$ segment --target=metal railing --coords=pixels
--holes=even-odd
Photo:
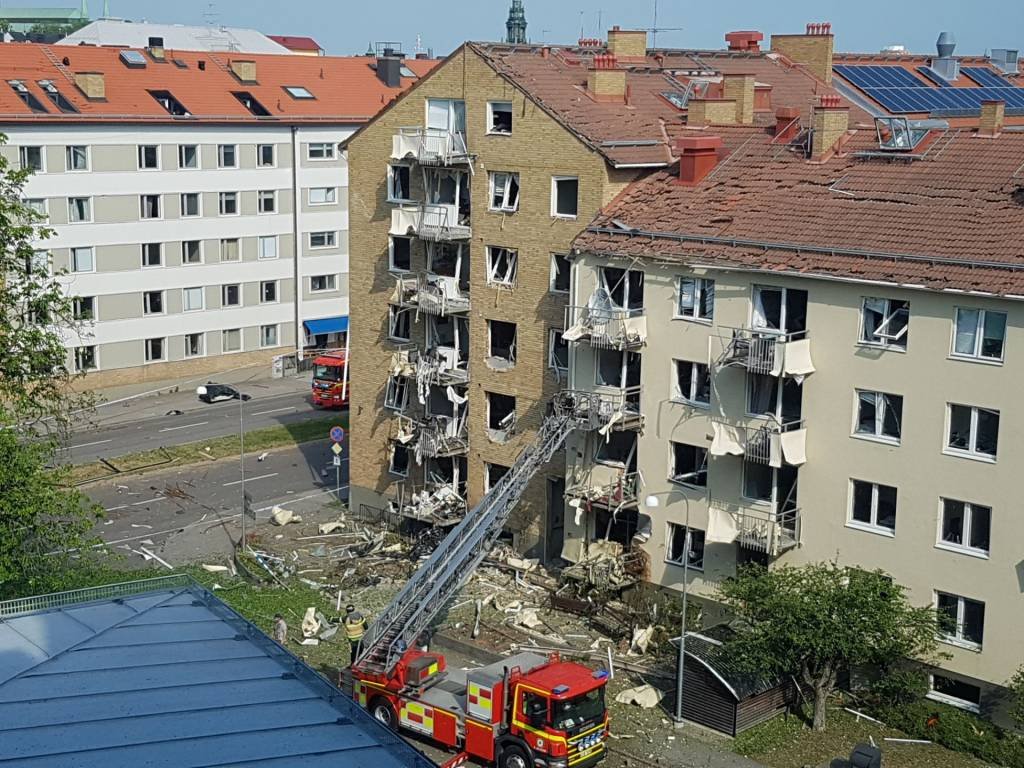
[[[774,557],[800,544],[801,536],[801,512],[798,507],[779,510],[757,510],[750,508],[742,508],[735,513],[739,532],[737,538],[738,543],[745,548],[762,552]]]
[[[393,145],[392,158],[398,160],[413,158],[422,165],[446,165],[472,163],[472,157],[468,150],[464,134],[445,129],[418,127],[401,127],[398,134],[393,137]]]
[[[803,428],[804,424],[803,419],[780,424],[775,422],[768,422],[755,426],[740,426],[744,447],[744,458],[754,463],[777,466],[781,466],[784,461],[779,443],[779,436],[783,433]]]
[[[583,480],[572,485],[566,492],[567,496],[583,499],[594,505],[603,506],[611,510],[615,510],[638,503],[639,497],[639,472],[634,472],[620,474],[609,482],[603,483],[598,483],[591,480]]]
[[[471,237],[472,231],[468,221],[461,224],[458,208],[453,204],[418,203],[397,205],[392,209],[392,223],[390,234],[397,236],[407,236],[410,232],[421,239],[437,241],[465,240]]]
[[[14,599],[0,603],[0,617],[6,618],[42,610],[48,610],[96,601],[133,596],[157,590],[190,587],[197,584],[192,577],[186,574],[176,574],[148,579],[73,590],[38,596]]]
[[[462,454],[468,452],[468,423],[464,418],[459,428],[453,435],[445,422],[429,418],[420,426],[418,445],[421,454],[426,457],[435,458],[447,457]]]
[[[468,384],[470,379],[468,364],[464,367],[453,365],[449,359],[433,350],[428,350],[418,355],[416,362],[416,375],[418,383],[423,383],[441,386],[456,386]]]
[[[641,387],[635,386],[612,392],[572,390],[561,393],[555,406],[571,410],[571,414],[580,429],[591,431],[603,428],[613,420],[612,429],[639,429],[644,424],[640,401]]]
[[[725,338],[724,350],[715,362],[719,368],[728,367],[742,367],[752,373],[777,376],[782,374],[783,353],[784,345],[789,342],[807,338],[809,334],[805,331],[788,334],[769,330],[748,328],[733,328],[730,336]]]
[[[637,309],[598,309],[588,306],[570,306],[565,309],[565,330],[563,338],[570,342],[588,341],[592,346],[610,349],[622,350],[642,347],[646,342],[647,331],[645,310],[641,308]]]

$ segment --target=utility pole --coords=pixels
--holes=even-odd
[[[245,491],[245,475],[244,458],[245,454],[244,445],[244,403],[251,399],[250,395],[239,393],[238,397],[239,403],[239,427],[240,449],[240,474],[241,497],[242,501],[241,506],[241,536],[240,545],[243,552],[246,550],[246,518],[249,514],[251,505]]]

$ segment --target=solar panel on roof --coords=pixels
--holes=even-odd
[[[904,68],[897,66],[867,65],[839,65],[834,67],[834,71],[857,87],[863,89],[867,88],[918,87],[927,87],[927,85],[918,79]]]
[[[991,87],[1000,88],[1013,87],[1011,83],[1001,76],[989,69],[982,67],[962,67],[961,72],[978,84],[984,87]]]
[[[144,68],[146,65],[146,59],[140,52],[133,50],[124,50],[120,52],[119,56],[122,62],[127,66],[135,68]]]
[[[943,78],[936,72],[929,67],[925,66],[920,66],[915,69],[918,72],[940,87],[952,87],[950,83]]]

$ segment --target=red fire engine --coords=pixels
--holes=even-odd
[[[418,649],[423,632],[463,585],[494,544],[531,478],[543,467],[573,429],[583,425],[581,401],[571,393],[564,393],[532,442],[520,455],[514,466],[450,532],[368,629],[353,668],[353,697],[381,723],[394,730],[402,728],[460,751],[444,765],[452,768],[473,757],[506,768],[588,768],[604,759],[609,727],[604,691],[609,673],[551,657],[525,652],[469,672],[449,668],[443,655]]]
[[[312,402],[315,407],[330,408],[341,408],[347,406],[349,402],[349,394],[348,363],[347,354],[343,349],[322,354],[315,358],[312,385]]]

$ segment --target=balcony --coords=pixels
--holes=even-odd
[[[754,425],[733,425],[720,420],[712,420],[713,437],[710,452],[714,456],[736,455],[742,456],[748,461],[777,468],[784,465],[799,466],[806,462],[806,429],[802,420],[780,424],[770,420]]]
[[[400,510],[403,517],[441,527],[446,527],[456,524],[464,517],[467,507],[465,499],[449,484],[436,484],[402,497],[405,501],[396,500],[392,502]]]
[[[579,428],[588,431],[597,431],[603,435],[612,430],[642,430],[644,421],[640,405],[640,387],[633,387],[609,393],[594,391],[566,390],[559,393],[554,402],[555,411],[565,415],[571,415],[576,421]]]
[[[451,386],[463,386],[469,383],[470,377],[468,367],[468,361],[460,358],[458,351],[452,347],[437,347],[428,350],[419,355],[416,360],[416,376],[419,387],[434,385],[444,387]]]
[[[462,418],[455,418],[443,416],[428,417],[421,425],[419,430],[418,451],[422,457],[433,458],[442,458],[466,454],[468,450],[468,426],[464,414]]]
[[[623,309],[588,306],[566,306],[564,341],[575,343],[587,341],[594,347],[623,351],[641,348],[646,343],[647,331],[646,315],[644,309]]]
[[[469,313],[470,303],[468,291],[463,289],[458,278],[426,273],[415,274],[410,272],[395,273],[396,285],[389,302],[397,306],[417,309],[425,314],[443,316]]]
[[[390,231],[391,236],[415,236],[424,240],[439,241],[465,240],[471,238],[471,229],[468,222],[468,217],[464,220],[460,218],[457,206],[453,204],[439,203],[434,204],[422,203],[398,205],[392,209],[392,223]]]
[[[798,507],[782,510],[758,510],[751,508],[743,508],[734,515],[738,532],[735,540],[744,548],[765,553],[771,557],[775,557],[800,544],[801,513]]]
[[[414,160],[421,165],[440,166],[471,164],[473,159],[467,148],[464,134],[443,129],[416,127],[399,128],[399,133],[393,137],[392,159],[397,161]]]
[[[746,328],[735,328],[727,337],[719,337],[721,351],[716,360],[717,368],[740,367],[751,373],[778,377],[783,376],[802,378],[814,372],[810,351],[810,341],[806,331],[790,334]]]
[[[570,506],[579,506],[572,501],[576,500],[593,508],[605,509],[613,512],[628,508],[636,508],[639,500],[639,473],[617,470],[600,473],[599,470],[610,470],[611,468],[595,465],[586,473],[586,477],[574,478],[565,494],[570,498]],[[604,473],[607,477],[600,477]]]

